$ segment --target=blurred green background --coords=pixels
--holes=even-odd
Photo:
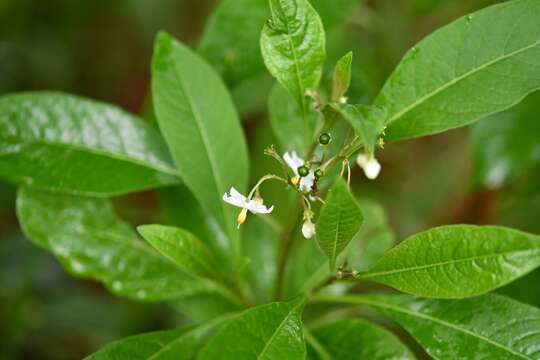
[[[0,0],[0,95],[19,91],[55,89],[114,103],[134,113],[141,113],[152,122],[152,114],[148,91],[153,38],[159,29],[165,29],[186,43],[195,46],[217,1],[207,0],[50,0]],[[522,105],[470,127],[412,141],[390,144],[380,153],[383,171],[378,181],[369,183],[356,168],[353,173],[355,194],[376,200],[384,205],[398,239],[432,226],[454,223],[501,224],[540,234],[540,97],[533,93]],[[68,277],[53,257],[25,240],[20,232],[14,212],[16,187],[0,182],[0,359],[77,359],[89,354],[107,342],[136,333],[177,326],[196,320],[196,316],[182,315],[169,305],[137,303],[112,297],[99,284]],[[366,102],[373,98],[405,51],[427,34],[457,17],[496,2],[485,0],[374,0],[364,2],[348,14],[346,20],[328,32],[328,68],[349,49],[354,51],[353,82],[350,97],[353,102]],[[273,141],[267,120],[266,101],[271,81],[263,76],[231,86],[252,150],[253,158],[261,159],[261,148]],[[117,198],[116,205],[123,218],[136,224],[160,221],[164,219],[153,191]],[[540,272],[536,271],[501,291],[521,301],[540,306]],[[259,159],[252,172],[260,172],[267,164]]]

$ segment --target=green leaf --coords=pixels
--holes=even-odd
[[[331,104],[330,106],[343,116],[344,119],[354,128],[355,132],[361,139],[367,152],[373,154],[375,150],[376,140],[384,130],[384,120],[387,115],[386,111],[384,109],[373,106],[359,105],[347,105]]]
[[[394,243],[394,236],[388,225],[387,218],[383,208],[379,204],[367,199],[357,200],[363,216],[363,221],[361,229],[353,238],[347,247],[337,259],[337,263],[347,262],[347,266],[359,271],[368,270]],[[328,278],[329,261],[320,251],[317,245],[312,242],[298,242],[301,243],[292,249],[291,256],[291,267],[289,271],[294,280],[292,294],[308,292],[325,282]]]
[[[271,19],[265,25],[261,34],[260,45],[263,58],[268,70],[295,99],[303,111],[307,110],[306,92],[310,90],[317,90],[322,73],[323,64],[326,56],[324,27],[321,20],[316,11],[307,0],[269,0],[271,15]]]
[[[437,133],[469,124],[491,114],[504,110],[519,102],[529,93],[540,88],[540,22],[538,16],[540,12],[540,2],[533,0],[513,0],[489,7],[459,19],[431,34],[408,52],[388,80],[375,101],[375,105],[383,106],[389,111],[387,120],[389,140],[399,140]]]
[[[540,144],[538,137],[540,133],[540,91],[528,96],[522,103],[507,111],[492,116],[478,123],[473,127],[471,140],[474,163],[474,177],[475,185],[494,189],[498,188],[512,180],[524,175],[532,167],[540,164]]]
[[[136,228],[142,237],[164,256],[168,258],[184,271],[193,275],[197,275],[205,277],[218,277],[215,261],[207,248],[198,238],[188,231],[176,227],[160,225],[143,225]]]
[[[219,254],[220,246],[218,242],[223,235],[223,231],[211,226],[211,221],[193,195],[186,186],[181,185],[173,187],[162,188],[156,191],[160,210],[161,209],[165,224],[182,228],[192,233],[204,242],[212,251],[214,255]]]
[[[462,298],[482,294],[508,283],[540,266],[540,237],[508,228],[492,226],[452,225],[434,228],[410,237],[385,254],[379,262],[369,272],[359,275],[362,279],[371,280],[391,286],[401,291],[425,297],[448,298]]]
[[[24,233],[35,244],[53,253],[70,273],[76,276],[100,281],[114,294],[139,300],[151,301],[172,300],[202,292],[213,292],[213,285],[208,281],[193,277],[183,272],[140,240],[134,230],[116,216],[111,203],[105,199],[86,198],[45,192],[24,187],[19,190],[17,201],[17,215]]]
[[[350,192],[346,183],[340,178],[338,178],[328,193],[316,224],[316,236],[318,244],[328,258],[331,273],[335,269],[337,256],[342,252],[352,239],[359,231],[363,221],[362,213],[356,200]]]
[[[111,105],[74,96],[55,92],[34,92],[0,96],[0,177],[18,184],[25,184],[50,190],[97,196],[110,196],[178,183],[178,172],[172,164],[165,144],[157,131],[141,120]]]
[[[245,227],[243,238],[243,248],[246,255],[250,260],[246,267],[246,277],[250,284],[257,301],[263,303],[272,301],[275,291],[278,268],[279,256],[279,251],[281,243],[280,237],[280,233],[258,218],[253,218],[244,225]]]
[[[198,323],[211,320],[229,313],[237,312],[242,310],[246,306],[223,294],[215,293],[200,293],[190,296],[184,297],[171,304],[177,312],[190,323]]]
[[[268,0],[221,0],[208,21],[198,47],[198,52],[213,65],[216,70],[221,74],[227,84],[234,86],[248,79],[262,74],[265,68],[261,55],[259,44],[260,31],[266,20],[271,16],[268,5]],[[311,3],[320,15],[327,30],[344,23],[344,18],[350,13],[352,8],[358,4],[360,0],[312,0]]]
[[[354,239],[350,247],[347,252],[347,264],[352,268],[359,271],[364,271],[372,267],[383,255],[387,251],[395,244],[395,236],[388,223],[388,218],[383,207],[378,203],[372,200],[363,198],[358,200],[364,219],[362,227],[357,236],[358,239]]]
[[[193,337],[192,328],[174,330],[160,331],[131,336],[111,343],[101,349],[95,353],[85,358],[87,360],[105,360],[128,359],[192,359],[200,346],[199,342]]]
[[[290,94],[279,84],[275,84],[271,91],[268,99],[269,117],[271,126],[274,133],[279,141],[281,152],[293,151],[297,152],[300,157],[305,155],[312,139],[317,120],[317,115],[314,111],[309,113],[309,126],[311,134],[308,138],[304,137],[304,131],[303,112],[299,105],[294,100]],[[306,139],[310,139],[310,143],[306,145]]]
[[[256,76],[264,71],[264,66],[258,44],[258,40],[261,29],[269,14],[267,0],[222,0],[218,4],[207,23],[198,48],[199,53],[212,64],[221,75],[227,84],[236,85],[249,78]]]
[[[240,245],[234,219],[236,210],[222,201],[222,196],[232,185],[242,193],[247,188],[248,168],[247,148],[240,124],[229,94],[217,74],[201,59],[170,36],[162,32],[157,36],[152,66],[152,80],[153,98],[159,125],[170,148],[175,163],[182,173],[181,178],[205,209],[229,235],[232,249],[224,249],[223,253],[232,253],[235,261],[239,261]]]
[[[351,304],[361,304],[379,309],[406,329],[434,359],[475,359],[479,357],[487,359],[538,359],[540,355],[540,310],[505,297],[496,295],[488,295],[462,300],[438,300],[422,299],[404,295],[374,296],[369,297],[353,296],[338,297],[334,296],[319,297],[319,301],[327,301]]]
[[[111,343],[107,345],[95,353],[84,359],[89,360],[104,360],[127,359],[153,359],[157,360],[174,359],[192,359],[197,353],[202,345],[203,339],[212,329],[220,324],[230,316],[219,318],[201,325],[179,329],[153,332],[131,336]]]
[[[374,324],[362,319],[342,319],[315,328],[311,331],[314,337],[323,350],[327,355],[326,359],[342,360],[357,359],[383,360],[394,359],[415,359],[415,357],[405,345],[400,342],[400,340],[388,331]],[[326,357],[320,356],[321,360]]]
[[[203,360],[220,359],[224,360],[251,359],[274,359],[279,360],[284,359],[293,360],[297,359],[301,360],[305,359],[306,351],[302,329],[301,314],[304,301],[297,301],[289,303],[273,303],[249,309],[230,321],[214,336],[202,350],[198,359]]]
[[[350,85],[351,79],[351,69],[353,57],[353,53],[351,51],[338,60],[334,70],[332,81],[332,91],[331,100],[335,102],[339,101],[343,97],[347,91]]]

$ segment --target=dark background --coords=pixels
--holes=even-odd
[[[0,95],[19,91],[55,89],[114,103],[132,112],[144,114],[151,122],[152,115],[148,91],[153,38],[159,29],[165,29],[189,45],[195,45],[216,2],[209,0],[80,0],[0,0]],[[87,355],[107,342],[132,334],[177,326],[189,321],[170,306],[142,304],[112,297],[99,284],[75,279],[65,274],[54,258],[32,244],[20,233],[14,213],[15,186],[0,182],[0,359],[76,359]],[[382,154],[383,171],[378,182],[365,181],[359,170],[355,168],[355,192],[376,199],[385,205],[398,239],[431,226],[453,223],[501,224],[540,234],[540,171],[537,163],[527,163],[499,186],[486,186],[473,151],[474,140],[469,129],[459,129],[444,134],[396,144],[390,144]],[[370,0],[351,13],[346,22],[328,34],[329,59],[333,59],[350,49],[355,52],[353,96],[366,101],[373,97],[406,50],[431,31],[457,17],[495,2],[475,0]],[[243,92],[236,89],[235,101],[246,107],[240,107],[249,143],[254,144],[258,135],[267,129],[265,102],[268,87],[260,85]],[[116,200],[118,210],[126,220],[136,223],[158,221],[162,217],[153,191],[123,197]],[[520,300],[540,307],[540,275],[538,271],[501,290]]]

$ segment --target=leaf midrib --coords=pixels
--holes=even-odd
[[[341,207],[338,207],[337,216],[337,224],[334,237],[332,252],[332,257],[330,260],[331,272],[334,269],[336,260],[337,244],[339,236],[340,228],[340,224],[342,212]]]
[[[298,83],[300,92],[300,98],[302,105],[302,109],[305,117],[305,100],[304,96],[305,92],[305,88],[301,77],[298,58],[293,40],[292,41],[291,31],[290,31],[288,19],[286,17],[285,21],[285,25],[287,30],[287,38],[290,46],[294,61],[295,69],[295,74],[297,78]],[[283,8],[282,11],[284,14]]]
[[[526,360],[534,360],[525,355],[514,350],[505,345],[490,339],[480,334],[475,333],[467,329],[460,327],[441,319],[428,315],[416,312],[397,306],[382,302],[378,302],[371,299],[349,296],[345,296],[341,297],[337,296],[321,296],[318,300],[325,302],[333,302],[344,303],[361,304],[378,308],[388,309],[411,316],[421,318],[447,327],[454,330],[479,339],[505,351]]]
[[[475,260],[500,257],[505,256],[512,256],[526,253],[530,252],[534,254],[536,252],[540,253],[540,248],[536,247],[524,250],[523,250],[489,254],[479,256],[475,256],[453,260],[446,261],[423,265],[415,266],[406,268],[383,271],[375,272],[368,272],[359,276],[361,278],[370,278],[382,276],[391,275],[398,273],[403,273],[443,266],[465,262],[471,262]]]
[[[533,359],[514,350],[505,345],[498,342],[492,340],[480,334],[473,332],[469,330],[455,325],[451,323],[441,319],[428,315],[408,310],[409,309],[402,308],[388,304],[378,303],[371,306],[386,308],[412,316],[414,316],[442,325],[459,332],[475,337],[503,350],[508,352],[521,358],[529,360],[533,360]]]
[[[262,357],[266,352],[269,346],[282,328],[283,328],[284,324],[288,321],[290,317],[303,303],[304,302],[300,301],[295,305],[293,306],[284,318],[268,340],[263,348],[257,357],[258,360],[260,360]]]
[[[189,336],[194,336],[199,332],[205,332],[207,328],[211,329],[211,328],[228,319],[238,315],[231,315],[229,314],[213,320],[205,324],[200,326],[196,326],[196,327],[183,333],[177,338],[171,341],[149,357],[147,360],[157,359],[155,358],[165,351],[166,351],[179,342],[183,340]]]
[[[215,189],[218,196],[216,200],[220,203],[224,220],[226,222],[228,222],[227,216],[228,212],[224,202],[218,200],[221,191],[225,191],[223,184],[223,180],[219,171],[218,170],[216,160],[212,151],[206,130],[202,125],[202,121],[195,105],[194,105],[191,93],[187,91],[187,88],[180,74],[177,62],[171,59],[171,63],[173,64],[174,74],[180,85],[181,91],[185,94],[190,109],[196,122],[197,128],[201,136],[202,141],[208,157],[216,189]],[[230,229],[230,226],[226,226],[227,229]]]
[[[407,113],[431,98],[457,83],[475,74],[480,71],[489,67],[499,62],[507,59],[522,52],[524,52],[535,47],[540,44],[540,40],[538,40],[532,44],[503,55],[485,63],[478,67],[468,71],[437,88],[433,90],[399,111],[387,120],[386,124],[388,125],[396,121]]]

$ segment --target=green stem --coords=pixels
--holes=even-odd
[[[311,139],[310,128],[309,123],[309,119],[307,111],[308,110],[304,100],[303,104],[302,105],[304,128],[304,136],[305,150],[309,145],[310,147]]]
[[[221,285],[223,284],[214,283],[214,289],[218,292],[224,297],[240,307],[244,307],[247,305],[245,301],[239,296],[238,297],[235,293],[225,286]]]
[[[281,252],[279,257],[278,264],[278,272],[276,282],[275,299],[279,300],[282,296],[284,283],[284,279],[285,269],[289,255],[292,245],[292,241],[293,237],[292,234],[298,223],[299,213],[301,202],[302,201],[301,197],[297,197],[293,206],[290,210],[287,217],[288,221],[287,225],[285,226],[281,236],[282,244]]]
[[[390,308],[393,306],[378,302],[370,298],[359,295],[336,295],[320,294],[316,294],[311,297],[310,302],[313,303],[335,303],[342,304],[361,305],[365,305],[373,307],[386,308]]]
[[[305,338],[308,344],[310,344],[313,349],[314,349],[318,356],[321,360],[331,360],[332,358],[331,356],[322,345],[311,333],[305,326],[304,328],[304,332]]]

